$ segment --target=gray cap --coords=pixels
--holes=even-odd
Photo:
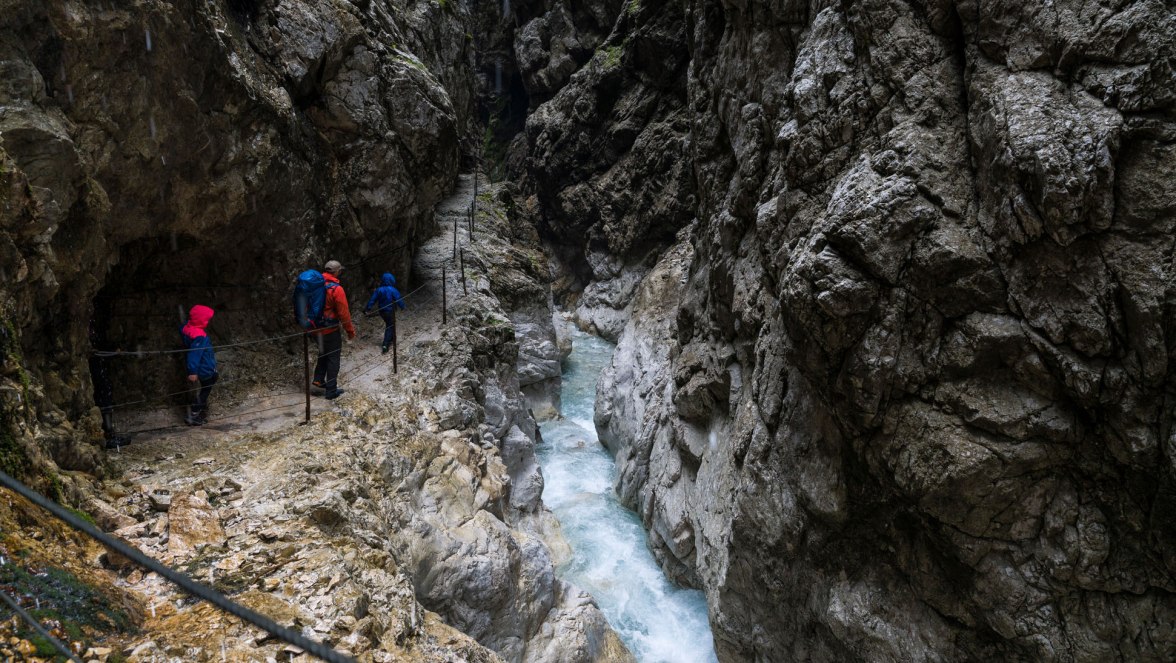
[[[329,260],[325,265],[324,271],[326,271],[336,275],[342,271],[343,267],[341,263],[335,260]]]

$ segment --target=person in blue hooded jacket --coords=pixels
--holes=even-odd
[[[197,304],[190,311],[188,323],[181,328],[181,335],[186,349],[186,360],[187,380],[194,385],[195,398],[184,421],[189,425],[198,426],[207,422],[207,402],[213,386],[218,380],[217,364],[213,347],[205,329],[215,313],[212,308]]]
[[[365,313],[369,313],[373,306],[377,306],[377,311],[385,323],[385,327],[381,353],[387,353],[392,342],[394,334],[394,325],[393,308],[398,306],[400,310],[406,309],[401,293],[395,286],[396,282],[395,277],[390,273],[384,273],[381,280],[381,286],[374,291],[364,309]]]

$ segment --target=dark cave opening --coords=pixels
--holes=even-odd
[[[229,13],[242,23],[251,23],[255,21],[260,11],[260,7],[262,0],[226,0],[226,4],[229,10]]]
[[[282,256],[257,246],[209,244],[188,236],[170,238],[145,238],[121,247],[119,263],[111,269],[92,303],[88,324],[91,350],[117,353],[109,357],[91,357],[90,368],[97,406],[107,400],[115,413],[120,432],[126,432],[128,419],[138,419],[150,413],[152,421],[178,421],[190,396],[180,331],[192,306],[201,303],[217,312],[206,330],[215,347],[267,339],[271,341],[217,350],[217,359],[222,379],[243,388],[259,383],[297,387],[301,376],[301,343],[290,312],[288,287],[281,278],[256,273],[258,264],[286,265]]]
[[[206,331],[216,351],[220,381],[214,390],[211,405],[215,414],[222,403],[241,404],[255,386],[285,394],[303,389],[302,339],[292,313],[291,296],[295,275],[306,269],[320,269],[328,259],[338,259],[346,266],[342,278],[354,318],[359,325],[363,304],[384,271],[392,271],[408,293],[414,280],[406,268],[416,241],[408,237],[391,249],[373,251],[367,259],[353,258],[350,251],[328,252],[306,263],[272,247],[262,235],[230,237],[212,241],[187,235],[149,237],[131,242],[119,248],[119,262],[109,270],[88,311],[90,349],[118,354],[90,362],[91,378],[95,405],[113,407],[118,431],[180,422],[191,397],[180,330],[194,304],[208,306],[216,312]]]
[[[530,100],[521,73],[517,71],[512,60],[499,59],[483,68],[482,75],[485,81],[478,109],[480,124],[485,127],[480,148],[483,168],[496,181],[516,174],[520,165],[511,153],[512,144],[524,130],[530,105]]]

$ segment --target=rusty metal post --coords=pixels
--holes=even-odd
[[[447,324],[447,271],[446,266],[442,265],[442,286],[443,304],[442,308],[443,320],[443,325]]]
[[[474,172],[474,192],[470,213],[469,226],[471,241],[473,236],[474,226],[475,215],[476,217],[479,177],[480,163],[476,161]]]
[[[309,355],[309,333],[303,333],[304,343],[304,368],[305,390],[305,419],[304,423],[309,423],[311,415],[311,377]]]
[[[397,307],[395,301],[392,308],[392,329],[393,333],[392,338],[393,366],[394,370],[394,374],[398,374],[398,335],[396,318],[397,314]]]
[[[466,276],[464,260],[464,248],[460,252],[460,262],[461,274],[462,282],[463,294],[468,296],[468,291],[466,281]]]

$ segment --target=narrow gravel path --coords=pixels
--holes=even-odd
[[[148,460],[157,464],[178,454],[217,457],[217,447],[231,443],[248,434],[272,433],[304,421],[305,411],[301,366],[289,366],[290,379],[274,385],[259,385],[243,389],[215,389],[209,405],[213,416],[205,427],[186,427],[178,422],[177,408],[130,413],[119,418],[120,430],[160,429],[135,434],[132,444],[111,453],[116,463],[126,468]],[[451,195],[438,204],[435,212],[436,234],[418,249],[411,276],[400,279],[408,310],[398,312],[399,363],[402,375],[415,350],[439,338],[442,326],[442,295],[441,278],[444,266],[451,306],[461,287],[457,264],[453,259],[454,223],[456,219],[458,248],[468,247],[470,240],[466,216],[474,194],[474,174],[461,174]],[[350,393],[333,402],[316,395],[311,398],[311,416],[345,407],[348,397],[397,387],[398,376],[393,373],[392,355],[379,352],[384,324],[378,316],[365,317],[361,312],[368,293],[357,290],[345,280],[359,336],[353,341],[344,341],[339,386]],[[312,340],[311,361],[316,353]],[[187,471],[194,471],[188,461]]]

